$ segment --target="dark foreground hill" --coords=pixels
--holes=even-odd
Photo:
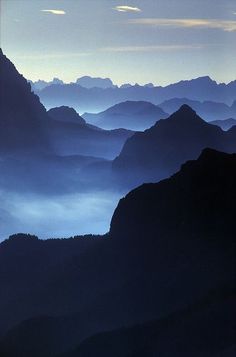
[[[154,182],[164,178],[168,177],[179,169],[182,163],[191,159],[196,159],[204,148],[208,147],[229,153],[236,151],[236,137],[233,131],[229,135],[229,132],[225,132],[220,128],[207,123],[198,116],[196,112],[186,105],[183,105],[178,111],[174,113],[167,119],[158,121],[153,127],[143,132],[137,133],[127,140],[120,154],[113,162],[113,172],[117,175],[118,180],[126,184],[130,187],[146,182]]]
[[[233,326],[235,317],[232,300],[235,288],[235,222],[234,211],[236,196],[236,156],[205,149],[197,161],[187,162],[176,175],[157,184],[146,184],[129,193],[119,204],[112,218],[110,233],[103,237],[79,237],[75,239],[42,241],[34,237],[16,236],[0,244],[0,276],[1,282],[0,303],[0,354],[5,357],[92,356],[100,357],[113,356],[167,356],[174,355],[178,357],[201,356],[207,357],[232,356],[234,340]]]

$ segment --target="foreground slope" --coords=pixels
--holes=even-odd
[[[234,211],[236,196],[236,156],[205,149],[197,161],[186,162],[177,174],[157,184],[146,184],[130,192],[119,204],[112,218],[110,232],[108,236],[61,240],[41,241],[33,237],[15,237],[0,244],[0,258],[1,295],[0,352],[7,357],[18,356],[88,356],[154,356],[158,355],[195,356],[215,357],[232,350],[233,338],[233,316],[232,298],[235,285],[235,222]],[[82,340],[104,331],[115,331],[108,334],[97,335],[81,344]]]

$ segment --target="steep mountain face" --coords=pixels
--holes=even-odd
[[[162,109],[155,105],[151,103],[142,101],[125,101],[127,102],[120,103],[110,108],[103,112],[96,114],[86,113],[82,116],[89,122],[105,129],[112,129],[123,128],[137,131],[140,130],[144,130],[155,124],[159,119],[163,119],[167,117],[167,115]]]
[[[103,89],[110,88],[114,87],[113,82],[108,78],[102,78],[96,77],[96,78],[88,76],[84,76],[82,77],[77,79],[76,84],[77,84],[85,88],[89,88],[88,89],[96,87],[99,88]]]
[[[80,85],[74,83],[61,85],[53,85],[36,92],[39,95],[42,102],[48,109],[56,106],[67,105],[76,109],[79,113],[90,112],[101,112],[114,105],[126,101],[146,101],[158,105],[164,101],[174,98],[186,98],[197,101],[205,101],[222,102],[230,106],[235,99],[236,85],[236,81],[226,84],[219,84],[207,77],[202,77],[191,80],[183,81],[163,87],[158,87],[135,85],[124,85],[126,86],[107,88],[85,88]]]
[[[219,103],[211,101],[204,101],[202,102],[194,100],[191,100],[187,98],[172,98],[172,99],[165,101],[159,105],[164,111],[170,114],[178,110],[179,106],[186,104],[196,111],[197,113],[207,121],[220,120],[226,119],[231,117],[236,117],[236,112],[233,106],[229,106],[223,103]]]
[[[220,127],[221,129],[226,131],[230,129],[232,127],[236,125],[236,119],[232,118],[228,118],[230,119],[220,120],[211,121],[210,124],[216,125]]]
[[[236,149],[235,138],[217,127],[209,124],[202,120],[188,105],[183,105],[178,111],[173,114],[167,119],[158,121],[153,127],[141,133],[137,133],[126,142],[120,154],[113,162],[113,171],[121,180],[129,186],[145,182],[156,181],[169,176],[175,172],[180,168],[181,164],[190,159],[196,159],[202,150],[206,147],[228,152],[234,152]]]
[[[36,95],[31,92],[30,84],[19,74],[14,66],[0,50],[0,66],[1,70],[0,91],[0,149],[1,153],[18,152],[24,151],[34,152],[45,151],[49,150],[47,139],[43,126],[47,116],[46,111]]]
[[[109,235],[102,237],[78,237],[74,239],[42,241],[36,238],[23,235],[13,237],[0,244],[1,303],[0,308],[0,352],[4,357],[23,356],[66,357],[101,356],[153,356],[162,355],[215,357],[224,353],[228,356],[232,356],[234,339],[234,311],[232,299],[235,287],[235,222],[234,211],[236,196],[236,156],[205,149],[197,161],[187,162],[177,174],[159,183],[144,185],[129,193],[119,204],[113,216]]]

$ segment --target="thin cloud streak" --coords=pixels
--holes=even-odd
[[[63,10],[53,9],[43,9],[39,11],[49,13],[56,15],[64,15],[67,13]]]
[[[173,19],[153,18],[141,18],[137,19],[131,19],[126,22],[132,24],[143,25],[157,27],[183,28],[188,28],[209,29],[220,29],[224,31],[231,32],[236,31],[236,21],[221,20],[211,19]]]
[[[142,10],[140,8],[136,7],[121,5],[123,6],[117,6],[113,9],[119,12],[141,12]]]
[[[201,45],[196,44],[198,45],[166,45],[146,46],[130,46],[110,47],[105,47],[101,49],[101,51],[106,52],[169,52],[183,50],[188,50],[197,49],[195,50],[201,49],[206,46],[199,44]]]

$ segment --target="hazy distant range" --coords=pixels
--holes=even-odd
[[[133,85],[128,83],[124,84],[119,87],[114,85],[110,78],[93,78],[88,76],[84,76],[71,83],[67,84],[60,79],[56,78],[49,82],[40,80],[36,82],[30,82],[33,90],[40,98],[41,101],[47,109],[63,105],[67,105],[76,109],[81,115],[85,112],[89,112],[93,113],[102,111],[114,105],[127,100],[136,100],[148,101],[154,104],[160,104],[164,101],[174,98],[185,98],[196,101],[210,101],[227,104],[230,107],[236,98],[236,79],[227,84],[223,83],[219,84],[208,76],[201,77],[190,80],[183,80],[177,83],[171,84],[164,87],[160,86],[155,86],[151,83],[144,85],[137,84]]]

